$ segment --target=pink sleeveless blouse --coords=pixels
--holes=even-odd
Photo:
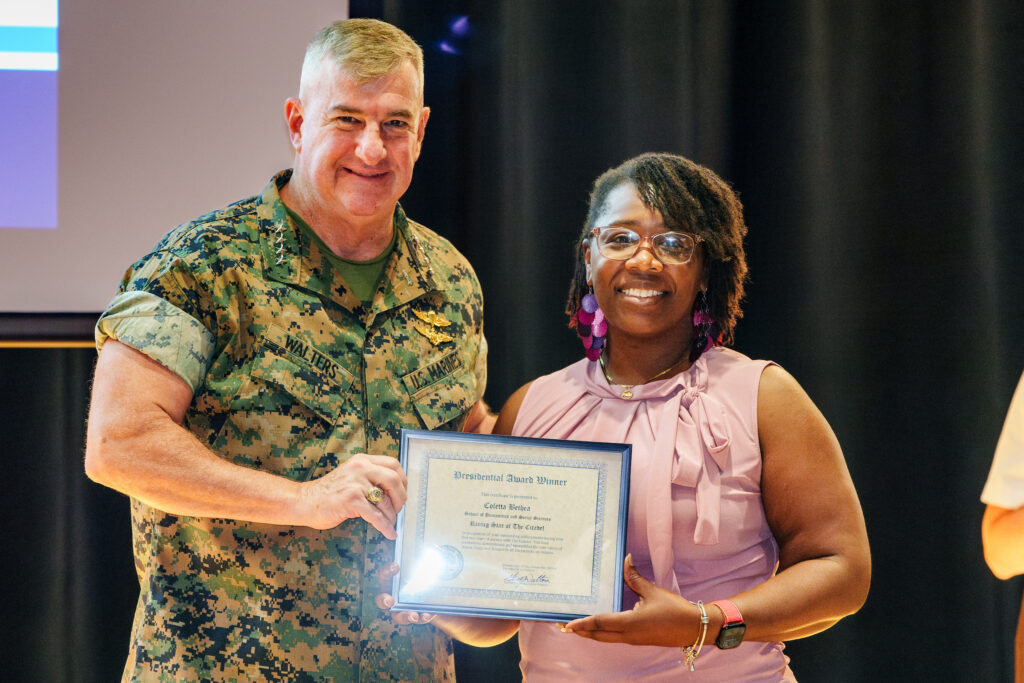
[[[695,602],[728,598],[771,578],[778,564],[778,546],[767,523],[760,495],[761,459],[757,428],[757,394],[761,374],[769,361],[755,361],[730,349],[714,348],[704,353],[690,369],[674,377],[634,387],[632,400],[621,399],[622,387],[608,384],[598,363],[583,360],[531,383],[513,429],[513,435],[575,440],[629,443],[633,444],[626,548],[642,576]],[[523,621],[520,628],[521,670],[530,683],[552,681],[794,681],[782,643],[745,642],[733,650],[718,650],[711,641],[705,644],[692,673],[683,663],[682,648],[600,643],[562,632],[552,623]],[[632,609],[637,597],[625,587],[622,609]]]

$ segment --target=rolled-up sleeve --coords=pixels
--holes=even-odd
[[[96,323],[95,336],[98,351],[107,339],[114,339],[143,353],[181,377],[195,393],[202,384],[214,352],[215,340],[210,331],[196,318],[164,299],[146,291],[127,291],[117,295]]]

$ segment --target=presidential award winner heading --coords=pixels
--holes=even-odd
[[[534,476],[532,475],[520,476],[510,473],[504,475],[498,474],[464,473],[460,471],[455,471],[452,477],[456,480],[500,482],[500,483],[557,486],[567,486],[567,480],[561,479],[553,479],[540,475]]]

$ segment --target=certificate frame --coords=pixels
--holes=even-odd
[[[630,444],[401,429],[399,459],[408,479],[408,500],[398,516],[395,559],[400,569],[392,584],[393,610],[496,618],[562,622],[602,612],[621,611],[631,452]]]

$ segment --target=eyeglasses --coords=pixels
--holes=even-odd
[[[594,227],[589,233],[596,238],[599,251],[606,258],[617,260],[628,260],[637,253],[642,243],[649,242],[654,255],[665,265],[683,265],[689,263],[693,256],[697,243],[703,241],[701,236],[680,232],[668,231],[648,237],[642,237],[636,232],[630,229],[616,226]]]

